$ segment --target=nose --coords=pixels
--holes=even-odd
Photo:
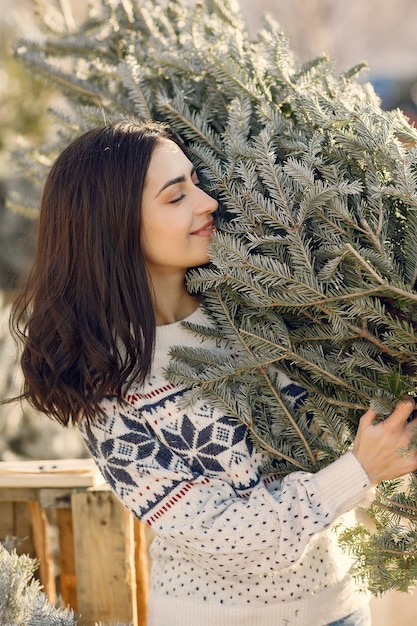
[[[198,212],[202,214],[207,213],[213,213],[217,210],[218,206],[218,202],[211,196],[205,191],[198,187],[198,190],[200,194],[199,204],[199,208]]]

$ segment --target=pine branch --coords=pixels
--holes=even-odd
[[[13,542],[7,537],[4,542],[0,544],[0,624],[6,626],[17,624],[24,626],[37,626],[41,623],[45,626],[75,626],[77,621],[72,610],[66,610],[58,609],[49,604],[47,597],[41,590],[40,583],[33,577],[38,565],[37,561],[24,554],[18,556]]]

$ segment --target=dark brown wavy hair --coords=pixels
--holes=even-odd
[[[151,290],[140,245],[142,191],[153,151],[160,138],[172,139],[185,152],[183,144],[167,126],[153,122],[126,120],[90,130],[71,143],[60,155],[52,167],[44,188],[39,217],[37,249],[33,266],[25,287],[13,306],[10,321],[11,330],[22,349],[21,361],[24,377],[24,386],[21,397],[27,399],[31,405],[64,425],[76,423],[83,418],[92,419],[98,414],[100,400],[110,391],[120,398],[132,380],[144,381],[150,371],[155,335],[155,326]]]

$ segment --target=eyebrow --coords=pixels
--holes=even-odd
[[[165,182],[161,188],[160,188],[155,197],[157,197],[167,188],[178,183],[180,183],[185,182],[186,178],[185,175],[182,175],[169,180]],[[190,176],[192,177],[196,171],[196,170],[195,166],[191,169]]]

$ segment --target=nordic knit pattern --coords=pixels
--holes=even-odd
[[[349,575],[350,561],[337,547],[336,535],[331,526],[339,516],[355,507],[370,488],[369,479],[351,452],[318,473],[295,472],[281,480],[260,474],[260,466],[266,457],[254,449],[245,427],[201,400],[190,409],[180,409],[179,402],[185,390],[169,383],[164,376],[171,346],[202,345],[201,340],[180,323],[157,327],[155,355],[151,376],[146,386],[131,389],[126,405],[120,405],[109,395],[101,404],[106,415],[98,417],[93,425],[82,424],[81,429],[90,450],[105,478],[128,509],[153,530],[151,592],[149,602],[149,626],[321,626],[353,613],[367,598],[356,591]],[[210,323],[200,307],[186,321],[202,325]],[[296,400],[302,391],[286,379],[284,392]]]

